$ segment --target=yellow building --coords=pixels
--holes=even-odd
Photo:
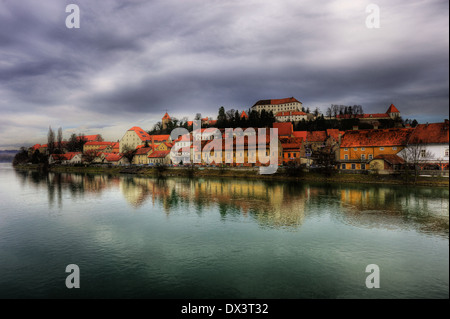
[[[369,162],[371,161],[380,155],[394,155],[401,151],[407,144],[408,139],[413,130],[409,128],[392,128],[390,129],[380,129],[358,130],[346,131],[341,141],[339,156],[340,168],[342,170],[366,170],[370,169]]]

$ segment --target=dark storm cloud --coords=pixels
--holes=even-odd
[[[0,108],[3,118],[0,145],[9,144],[8,123],[20,132],[30,126],[42,126],[42,130],[30,133],[44,138],[48,125],[89,129],[103,129],[106,121],[121,128],[140,118],[159,119],[164,112],[192,118],[197,113],[216,116],[219,105],[245,110],[258,100],[294,96],[311,108],[320,107],[323,113],[331,103],[362,104],[366,112],[382,112],[393,102],[406,117],[448,118],[448,1],[377,1],[381,11],[381,29],[368,29],[365,25],[367,1],[356,2],[350,1],[207,1],[201,0],[179,1],[174,0],[158,1],[62,1],[52,0],[43,2],[2,0],[0,8]],[[81,29],[67,29],[64,24],[67,14],[64,9],[69,2],[78,4],[81,11]],[[16,143],[25,143],[28,134],[16,135]],[[121,131],[107,138],[116,139],[123,135]]]

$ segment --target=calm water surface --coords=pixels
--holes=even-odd
[[[0,164],[0,298],[112,298],[422,298],[449,298],[449,188],[413,188],[382,186],[264,182],[247,180],[181,179],[160,179],[126,176],[59,174],[42,175],[35,172],[20,172],[5,164]],[[368,264],[377,264],[380,269],[380,289],[368,289],[365,285],[366,276],[365,269]],[[67,289],[65,267],[76,263],[80,269],[80,289]]]

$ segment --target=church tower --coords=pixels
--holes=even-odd
[[[394,119],[400,116],[400,111],[392,104],[391,104],[388,109],[386,113],[393,119]]]
[[[167,112],[166,112],[163,117],[162,120],[162,128],[163,130],[167,129],[167,126],[169,122],[171,119]]]

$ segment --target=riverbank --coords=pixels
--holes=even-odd
[[[86,167],[78,166],[48,166],[48,172],[63,173],[78,173],[97,174],[120,175],[124,174],[131,175],[158,177],[188,177],[205,178],[210,177],[219,178],[242,179],[255,179],[281,181],[303,181],[314,182],[337,183],[390,184],[397,185],[420,186],[449,187],[449,177],[428,177],[420,176],[415,184],[412,183],[413,177],[411,177],[409,183],[400,177],[388,175],[373,175],[359,174],[337,173],[329,177],[319,173],[311,172],[288,171],[283,168],[279,168],[275,174],[267,175],[259,175],[259,169],[253,168],[197,168],[193,169],[182,167],[113,167],[91,166]],[[14,169],[41,171],[42,167],[35,165],[19,165]]]

